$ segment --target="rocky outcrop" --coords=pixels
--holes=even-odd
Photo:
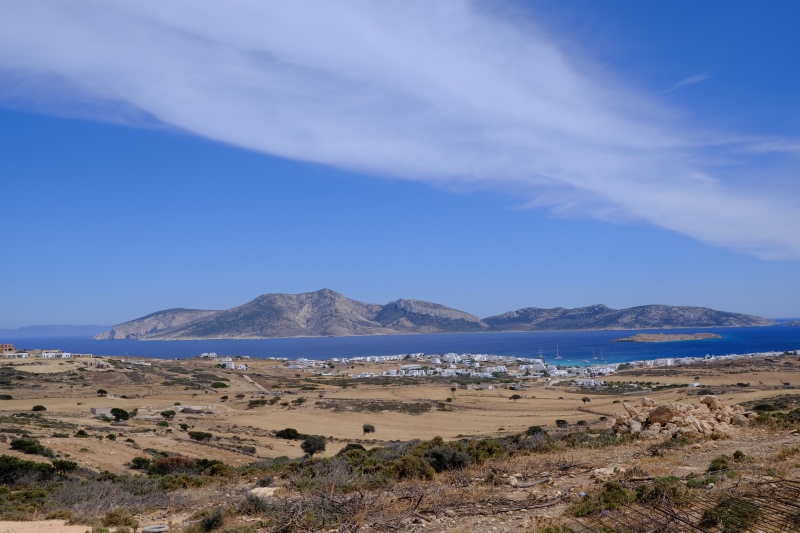
[[[693,439],[729,434],[734,426],[745,425],[758,416],[738,405],[729,406],[713,395],[707,395],[702,398],[699,405],[676,403],[659,404],[654,400],[643,396],[639,407],[622,402],[627,413],[616,418],[609,426],[619,434],[629,433],[638,434],[638,438],[647,440],[652,439],[682,437]]]

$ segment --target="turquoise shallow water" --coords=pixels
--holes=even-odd
[[[610,362],[620,362],[661,358],[792,350],[800,350],[800,327],[774,326],[770,327],[618,331],[524,332],[340,337],[246,340],[169,341],[98,341],[77,337],[64,337],[1,339],[23,349],[58,349],[75,353],[91,353],[97,355],[124,355],[163,358],[192,358],[204,352],[214,352],[221,355],[325,359],[333,357],[347,357],[412,353],[482,353],[526,357],[538,357],[540,350],[546,359],[553,361],[558,350],[562,364],[586,364],[593,361],[592,353]],[[648,332],[684,333],[709,332],[722,335],[722,339],[660,343],[612,343],[611,340]]]

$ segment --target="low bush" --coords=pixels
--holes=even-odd
[[[384,475],[391,478],[406,480],[420,479],[427,480],[433,479],[435,472],[429,463],[418,456],[412,455],[406,455],[394,461],[391,465],[383,469]]]
[[[139,456],[132,459],[130,464],[132,469],[143,470],[148,470],[151,464],[151,459],[147,457],[143,457]]]
[[[154,460],[150,465],[148,472],[152,474],[164,475],[177,474],[195,474],[201,472],[195,460],[188,458],[176,456],[171,456]]]
[[[758,505],[754,503],[732,497],[727,497],[714,507],[710,509],[705,510],[698,525],[705,528],[719,526],[721,533],[741,533],[750,530],[752,526],[756,524],[761,516],[761,511]]]
[[[607,481],[599,492],[588,494],[579,502],[572,504],[567,508],[566,512],[577,517],[581,517],[593,515],[605,511],[612,511],[621,508],[634,502],[636,497],[634,492],[624,487],[619,483],[614,481]]]
[[[20,480],[24,480],[32,482],[51,479],[55,471],[54,467],[50,464],[40,463],[20,459],[16,457],[5,455],[0,455],[0,484],[5,485],[16,485]]]
[[[122,526],[127,527],[131,527],[135,529],[139,527],[139,523],[134,519],[128,511],[121,509],[116,509],[106,513],[101,519],[102,525],[107,527],[109,526],[118,527]]]
[[[13,439],[10,444],[11,449],[19,451],[26,454],[30,454],[39,455],[50,458],[55,457],[55,456],[52,450],[42,445],[37,439],[29,438],[19,438],[17,439]]]
[[[188,434],[191,439],[201,442],[209,442],[213,436],[211,433],[199,431],[189,431]]]
[[[439,472],[462,469],[470,464],[470,456],[463,451],[449,445],[443,445],[434,447],[426,451],[423,456],[424,460],[428,462],[435,471]]]
[[[53,459],[52,464],[55,472],[62,475],[67,473],[72,472],[77,469],[78,464],[76,462],[62,459]]]
[[[290,440],[301,440],[306,438],[308,436],[298,432],[295,428],[287,428],[275,432],[275,437]]]

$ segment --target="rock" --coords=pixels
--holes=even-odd
[[[639,439],[646,440],[654,440],[660,438],[660,433],[658,430],[648,429],[639,433]]]
[[[654,400],[650,398],[646,397],[642,397],[641,402],[642,407],[654,407],[658,406],[658,403]]]
[[[721,405],[718,399],[715,395],[705,395],[700,401],[701,404],[707,405],[710,410],[715,410],[720,409]]]
[[[634,419],[632,419],[629,424],[629,429],[631,433],[639,433],[641,432],[643,427],[641,423],[638,421]]]
[[[625,469],[620,467],[607,467],[603,468],[599,468],[592,471],[591,476],[594,479],[598,482],[604,482],[609,480],[619,474],[625,473]]]
[[[660,405],[650,412],[649,418],[652,424],[656,422],[662,424],[666,424],[672,420],[675,417],[676,413],[669,405]]]
[[[635,416],[639,414],[636,408],[630,405],[626,402],[623,402],[623,406],[628,413],[631,417]]]
[[[276,490],[278,490],[278,487],[258,487],[260,488],[255,488],[248,491],[248,494],[262,499],[267,499],[273,497]]]

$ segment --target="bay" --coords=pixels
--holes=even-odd
[[[616,331],[573,331],[474,333],[264,339],[250,340],[150,341],[121,340],[97,341],[81,337],[4,338],[0,342],[9,342],[19,349],[55,349],[75,353],[89,353],[101,356],[133,356],[166,359],[181,359],[194,357],[207,352],[233,356],[327,359],[335,357],[349,357],[414,353],[480,353],[524,357],[538,357],[540,353],[550,362],[579,365],[599,362],[601,358],[612,363],[663,358],[694,357],[776,351],[800,350],[800,327],[772,326],[766,327]],[[657,343],[613,343],[609,341],[640,333],[698,333],[718,333],[722,339]],[[557,353],[562,357],[555,361]]]

